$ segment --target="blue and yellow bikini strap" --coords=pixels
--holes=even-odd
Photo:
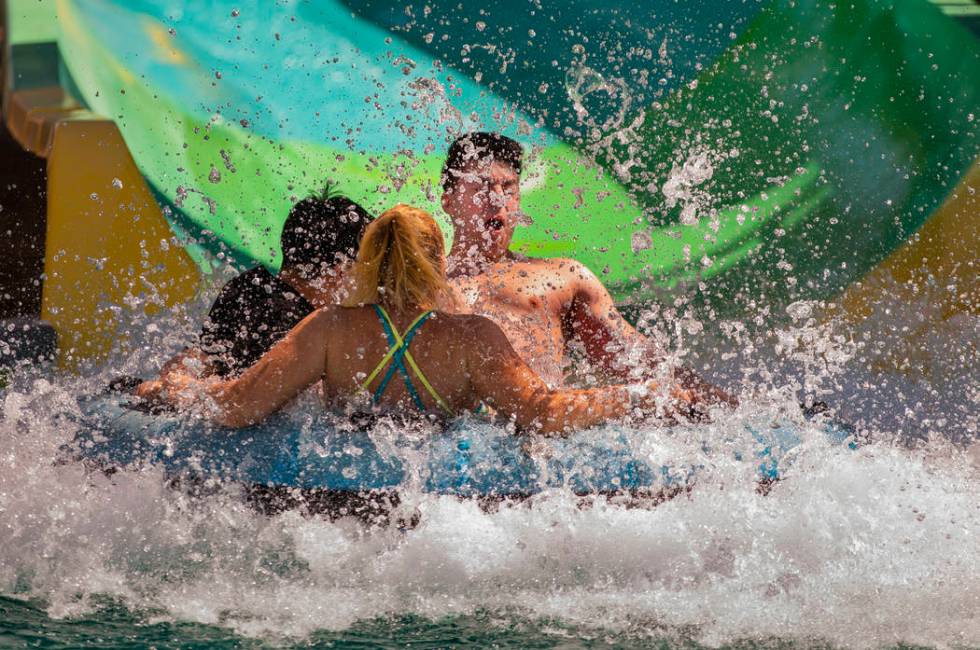
[[[391,363],[387,372],[375,392],[373,398],[375,403],[379,402],[389,382],[392,378],[396,370],[401,374],[406,388],[417,408],[424,412],[426,408],[412,382],[409,374],[402,361],[415,334],[428,317],[428,312],[415,320],[406,332],[403,337],[399,335],[393,324],[388,320],[380,318],[390,347],[396,350],[391,359]]]
[[[374,305],[389,342],[389,350],[362,385],[365,390],[390,360],[392,364],[375,393],[373,399],[378,400],[396,370],[402,373],[407,388],[417,407],[424,411],[425,407],[411,381],[407,371],[402,363],[402,357],[406,360],[421,383],[432,398],[447,415],[453,416],[454,412],[445,401],[435,390],[415,361],[408,348],[410,342],[421,326],[433,312],[424,312],[412,322],[406,330],[404,338],[398,331],[387,312],[379,305]]]

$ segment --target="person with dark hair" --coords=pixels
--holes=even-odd
[[[450,145],[442,174],[442,206],[454,224],[454,236],[449,258],[448,276],[466,310],[488,317],[499,325],[523,360],[553,387],[563,384],[563,362],[567,343],[578,342],[589,361],[618,379],[641,370],[649,376],[667,369],[658,368],[665,356],[655,343],[632,327],[619,313],[609,293],[596,276],[580,262],[567,258],[533,259],[514,254],[509,248],[516,226],[526,218],[520,207],[520,175],[523,164],[523,149],[519,143],[500,134],[478,132],[461,135]],[[735,399],[701,380],[689,369],[672,369],[673,379],[692,397],[692,407],[718,403],[735,404]],[[643,359],[647,368],[628,367],[625,358]]]
[[[523,170],[523,147],[513,139],[499,134],[488,132],[471,132],[455,139],[449,147],[442,170],[441,181],[444,190],[455,185],[456,181],[466,174],[466,168],[472,163],[488,159],[505,163],[519,176]]]
[[[281,270],[298,270],[307,278],[320,277],[319,268],[351,263],[356,256],[359,241],[371,216],[358,204],[343,195],[330,195],[329,190],[325,190],[322,196],[311,196],[297,202],[291,210],[282,228],[280,239],[282,255]]]
[[[291,329],[317,308],[342,301],[347,292],[347,272],[356,256],[360,239],[372,216],[352,200],[325,190],[322,195],[305,198],[295,204],[284,224],[281,235],[282,266],[275,276],[261,265],[241,274],[227,283],[216,298],[204,323],[196,346],[185,350],[165,365],[160,375],[190,372],[197,376],[234,377],[253,364]],[[161,391],[160,379],[142,383],[136,390],[137,395],[149,398]]]

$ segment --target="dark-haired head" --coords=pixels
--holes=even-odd
[[[282,269],[312,266],[318,271],[322,265],[331,266],[351,261],[355,258],[360,240],[367,225],[372,217],[364,208],[343,195],[330,195],[325,191],[323,196],[312,196],[295,203],[284,224],[281,236]]]
[[[442,171],[441,182],[444,191],[450,191],[457,181],[460,174],[474,167],[487,167],[494,162],[502,162],[508,164],[519,176],[522,170],[523,158],[523,148],[517,141],[499,134],[488,132],[471,132],[456,138],[450,145]]]
[[[467,251],[467,258],[472,260],[478,257],[486,261],[496,261],[507,255],[516,226],[521,222],[522,212],[520,206],[520,178],[523,150],[519,143],[502,135],[484,132],[473,132],[457,138],[450,147],[443,170],[441,206],[453,222],[453,249]]]

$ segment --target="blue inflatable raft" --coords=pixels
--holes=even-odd
[[[502,427],[474,420],[463,420],[447,431],[428,434],[399,433],[392,428],[370,431],[342,430],[329,415],[300,418],[279,413],[260,425],[237,430],[226,429],[173,414],[152,414],[132,408],[129,397],[98,397],[83,404],[83,418],[68,455],[106,470],[155,466],[163,469],[167,476],[180,479],[230,481],[248,485],[354,493],[403,489],[465,497],[526,497],[555,487],[579,494],[644,493],[685,488],[703,467],[690,460],[669,464],[639,447],[635,432],[584,431],[565,438],[534,441],[533,437],[514,435]],[[755,465],[759,481],[778,480],[789,452],[800,444],[799,427],[764,425],[756,428],[738,426],[738,439],[726,456]],[[823,423],[824,433],[835,443],[855,444],[849,428]],[[696,449],[700,443],[691,439],[689,446]]]

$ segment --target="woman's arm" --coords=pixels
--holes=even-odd
[[[256,423],[277,410],[324,375],[326,367],[326,345],[335,314],[329,308],[311,313],[269,350],[263,357],[236,379],[224,381],[195,379],[186,375],[174,377],[168,387],[171,395],[176,396],[178,403],[190,392],[203,390],[219,409],[212,419],[225,426],[240,427]]]
[[[162,365],[158,378],[144,381],[132,391],[135,395],[149,401],[165,400],[168,386],[185,384],[196,379],[203,379],[217,373],[208,355],[198,348],[190,346]]]
[[[499,327],[487,318],[472,316],[472,325],[466,328],[472,340],[464,347],[467,351],[467,369],[471,383],[478,397],[505,415],[513,416],[519,428],[535,429],[545,434],[560,434],[572,429],[586,428],[625,417],[631,410],[630,391],[624,386],[608,386],[589,389],[570,389],[552,390],[532,371],[516,353]],[[655,407],[653,394],[643,397],[639,407],[651,412]]]

